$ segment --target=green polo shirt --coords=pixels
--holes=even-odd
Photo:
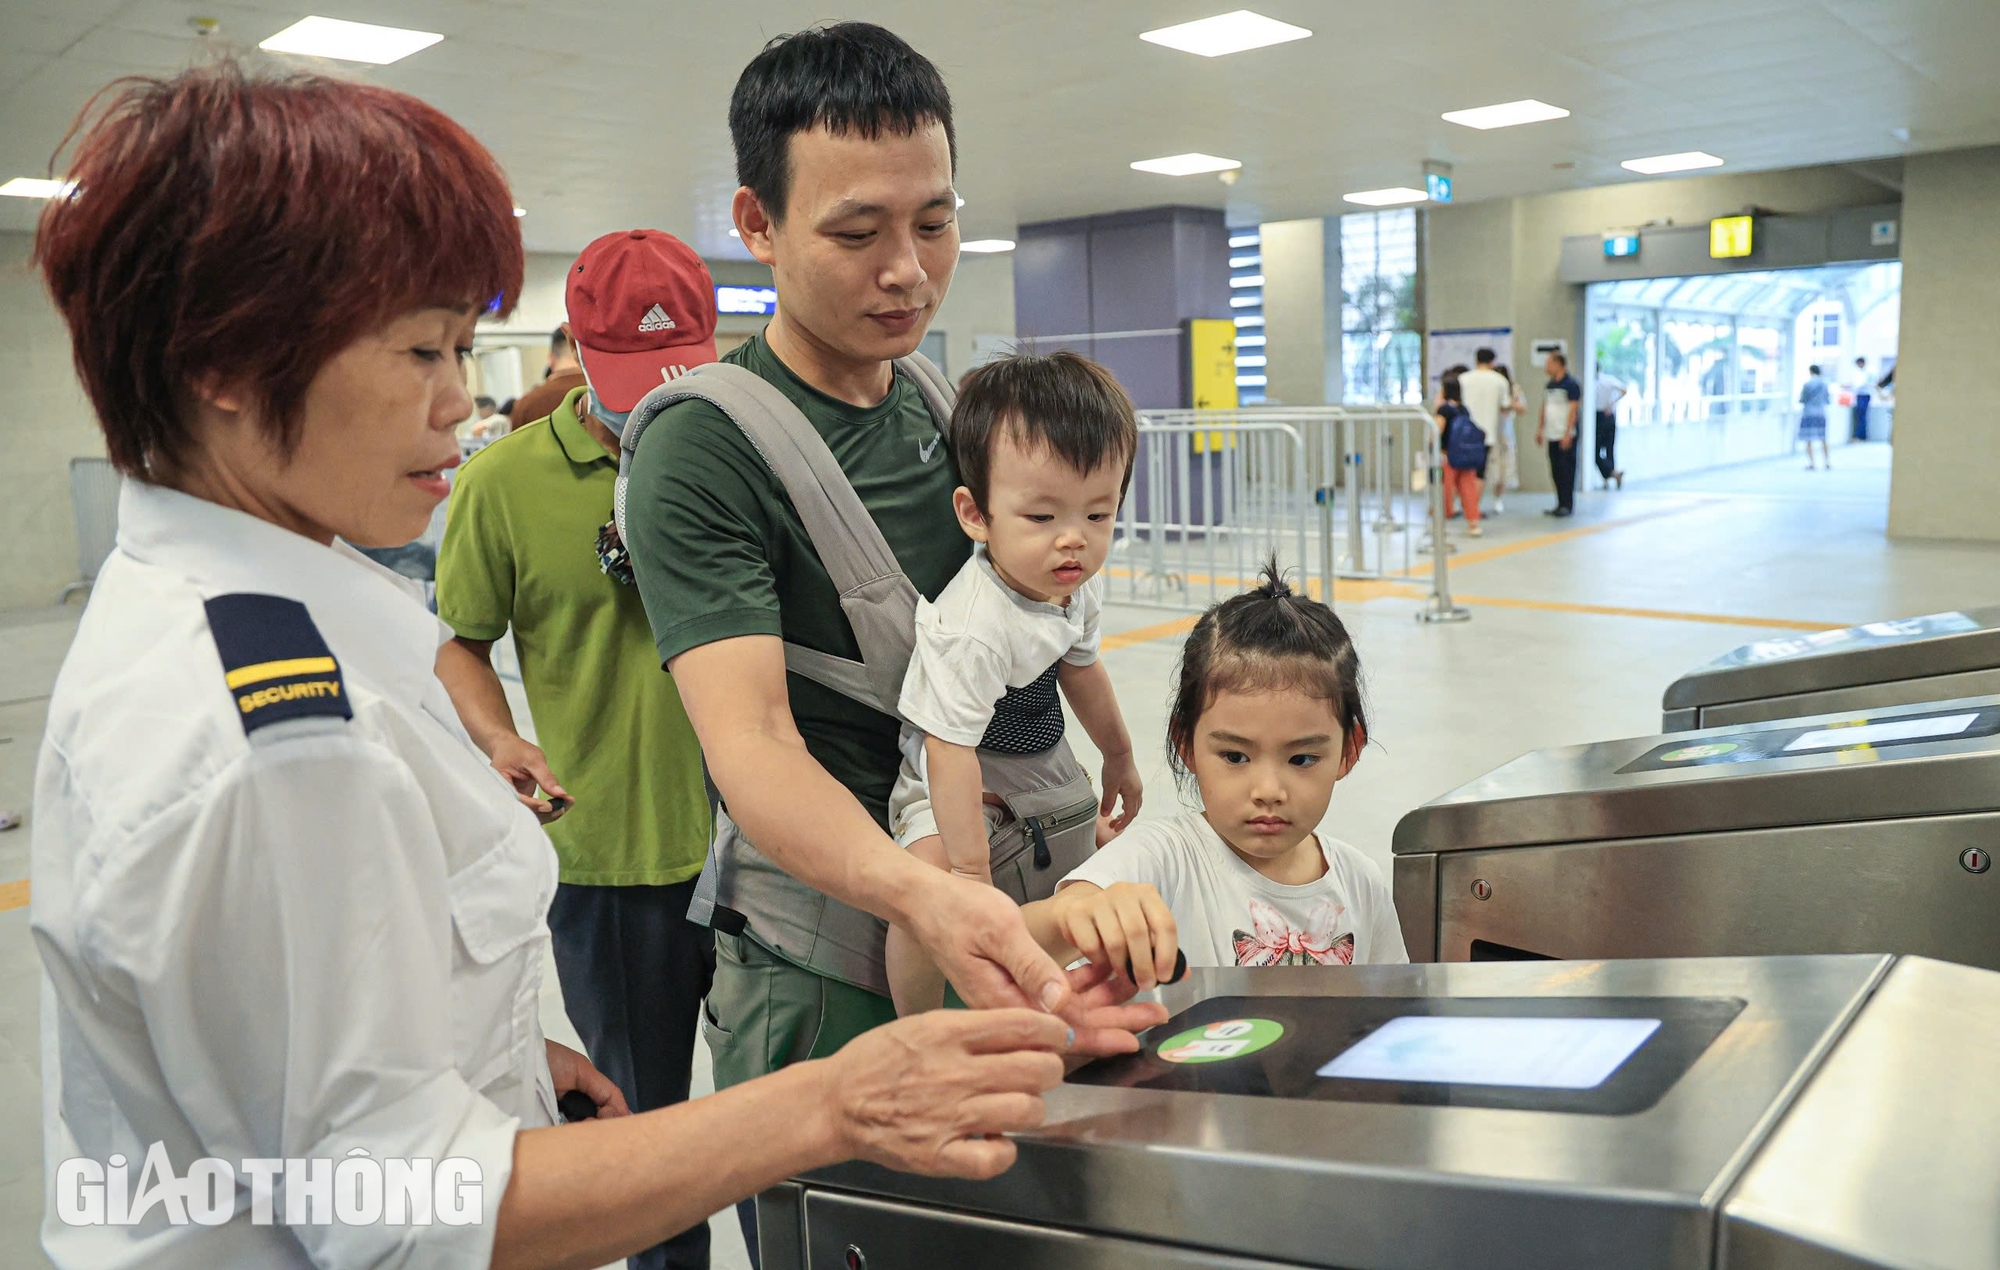
[[[560,857],[562,882],[586,885],[670,885],[700,873],[711,829],[699,745],[670,676],[662,673],[639,592],[601,572],[595,547],[599,528],[611,518],[618,463],[580,423],[576,411],[583,389],[576,389],[548,419],[515,430],[474,454],[457,474],[436,567],[439,616],[462,638],[491,642],[512,628],[538,740],[556,777],[576,801],[570,812],[546,827]]]
[[[633,458],[626,508],[628,544],[662,663],[698,646],[735,637],[766,634],[847,659],[861,656],[835,588],[781,484],[735,424],[708,402],[688,400],[668,408],[648,428]],[[825,441],[917,590],[933,601],[968,558],[972,546],[956,523],[951,497],[958,478],[918,388],[898,376],[885,400],[864,408],[816,391],[784,366],[760,334],[724,358],[753,371],[793,401]],[[887,801],[899,766],[898,721],[797,675],[787,675],[790,707],[808,751],[885,826]]]

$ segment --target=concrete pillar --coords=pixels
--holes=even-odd
[[[1327,404],[1327,361],[1325,222],[1324,218],[1264,223],[1260,229],[1267,367],[1266,403],[1270,405],[1301,406]],[[1338,325],[1332,331],[1337,346]]]
[[[2000,148],[1912,156],[1905,161],[1901,243],[1903,270],[1889,533],[1897,537],[2000,540],[2000,501],[1993,497],[2000,480],[2000,430],[1991,425],[1993,355],[2000,322],[1994,315],[1993,289],[2000,272],[2000,225],[1993,210],[2000,205]]]
[[[1228,235],[1220,210],[1182,207],[1165,207],[1020,226],[1013,255],[1015,328],[1023,350],[1042,352],[1069,347],[1110,367],[1140,409],[1182,408],[1188,405],[1181,326],[1187,318],[1229,318]]]

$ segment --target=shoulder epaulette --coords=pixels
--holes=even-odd
[[[293,718],[323,716],[351,719],[353,714],[340,668],[302,602],[278,596],[241,593],[218,596],[204,602],[210,629],[221,657],[227,687],[233,695],[246,735],[266,725]]]

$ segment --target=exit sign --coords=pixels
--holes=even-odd
[[[1605,235],[1602,242],[1603,255],[1607,258],[1617,258],[1638,256],[1640,248],[1640,237],[1634,233],[1621,235]]]
[[[1744,215],[1712,219],[1710,223],[1710,257],[1718,259],[1747,257],[1752,253],[1754,222],[1753,216]]]

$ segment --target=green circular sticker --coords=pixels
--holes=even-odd
[[[1272,1020],[1243,1018],[1223,1020],[1185,1031],[1170,1038],[1161,1044],[1156,1052],[1163,1061],[1179,1064],[1196,1064],[1223,1061],[1254,1053],[1270,1046],[1284,1035],[1284,1025]]]
[[[1661,754],[1661,762],[1685,762],[1722,756],[1738,749],[1738,743],[1719,742],[1687,746]]]

